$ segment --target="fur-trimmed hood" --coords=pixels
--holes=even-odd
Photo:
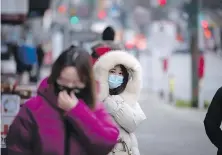
[[[142,83],[142,73],[141,66],[139,62],[134,56],[130,54],[125,51],[119,50],[115,50],[117,51],[111,51],[103,55],[98,59],[94,65],[94,71],[96,80],[98,81],[100,85],[100,89],[99,100],[102,101],[109,95],[108,76],[110,68],[111,69],[117,65],[120,64],[124,65],[127,69],[130,77],[128,82],[126,88],[123,93],[119,94],[130,104],[134,104],[138,100],[141,88]]]

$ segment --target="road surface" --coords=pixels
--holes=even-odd
[[[142,65],[145,70],[143,75],[144,79],[148,79],[144,83],[143,92],[142,90],[140,101],[141,106],[147,116],[147,120],[140,125],[136,132],[138,139],[139,143],[139,147],[141,155],[216,155],[216,149],[210,142],[207,137],[205,133],[203,121],[206,113],[206,111],[202,110],[180,109],[174,107],[170,105],[166,104],[159,100],[155,92],[150,91],[150,85],[152,82],[152,78],[149,72],[150,68],[149,65],[152,64],[148,61],[141,61]]]

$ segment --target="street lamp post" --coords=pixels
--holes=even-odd
[[[191,0],[189,4],[186,6],[189,17],[188,24],[189,28],[190,40],[190,48],[192,60],[191,59],[192,65],[191,71],[192,85],[192,98],[191,103],[192,101],[192,107],[198,107],[199,91],[199,86],[198,67],[199,53],[198,40],[198,17],[200,6],[199,8],[200,2],[202,0]]]

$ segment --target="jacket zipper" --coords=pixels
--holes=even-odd
[[[68,121],[64,119],[65,134],[64,141],[64,155],[69,155],[70,151],[70,136],[69,127],[69,123],[67,122]]]
[[[70,149],[70,137],[69,126],[69,122],[65,119],[63,117],[62,121],[63,119],[65,131],[64,136],[65,134],[64,139],[64,155],[69,155]],[[45,99],[46,101],[50,103],[50,102],[42,93],[38,92],[37,91],[38,95],[39,95]]]

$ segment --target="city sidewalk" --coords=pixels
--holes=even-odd
[[[141,155],[177,155],[175,154],[184,155],[211,155],[216,154],[216,149],[210,142],[207,137],[205,133],[203,121],[206,113],[206,111],[203,111],[191,109],[180,109],[164,103],[158,99],[157,94],[147,90],[141,92],[140,103],[142,108],[147,116],[147,120],[140,125],[136,132],[136,135],[138,138]]]

